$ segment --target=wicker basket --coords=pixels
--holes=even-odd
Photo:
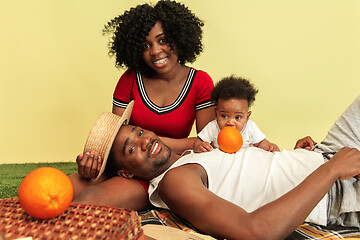
[[[144,240],[145,236],[141,226],[141,220],[136,211],[126,209],[87,205],[83,204],[71,204],[67,210],[63,214],[58,217],[44,220],[38,220],[26,214],[21,208],[17,199],[2,199],[0,202],[0,230],[4,235],[7,240],[20,238],[31,237],[34,239],[59,239],[64,240],[77,239],[139,239]]]

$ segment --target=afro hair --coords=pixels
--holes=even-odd
[[[239,99],[244,99],[248,101],[248,106],[250,107],[255,100],[255,97],[258,92],[258,91],[249,80],[231,75],[231,76],[223,78],[218,82],[215,85],[211,93],[211,97],[213,101],[217,104],[219,99],[222,99],[227,100],[232,98]]]
[[[153,6],[146,3],[135,7],[114,18],[106,24],[103,30],[103,35],[111,35],[108,45],[110,57],[115,55],[115,66],[130,69],[134,71],[139,71],[143,74],[150,76],[154,72],[144,61],[142,57],[143,48],[142,45],[150,31],[157,21],[161,22],[172,50],[176,51],[180,63],[184,64],[188,62],[192,64],[203,50],[202,39],[202,28],[205,23],[197,17],[183,4],[168,0],[160,0]]]

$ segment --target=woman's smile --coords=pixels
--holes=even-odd
[[[157,66],[158,67],[162,67],[166,65],[168,58],[169,57],[165,57],[160,59],[159,59],[155,61],[153,61],[153,64]]]

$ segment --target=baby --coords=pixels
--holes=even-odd
[[[243,138],[243,147],[255,146],[271,152],[280,151],[277,145],[268,141],[264,135],[253,121],[249,120],[251,114],[250,107],[255,100],[255,95],[259,92],[248,80],[232,75],[232,76],[224,78],[217,83],[212,91],[211,96],[216,105],[215,109],[216,119],[206,125],[203,130],[199,133],[197,138],[194,143],[193,148],[195,152],[202,152],[211,151],[213,147],[218,148],[217,137],[221,129],[227,126],[232,126],[239,130]]]

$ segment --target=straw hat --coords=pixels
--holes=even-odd
[[[119,116],[108,112],[104,112],[99,115],[92,128],[85,144],[84,153],[94,151],[98,152],[102,159],[102,165],[98,175],[95,180],[99,178],[104,171],[109,154],[115,138],[120,128],[124,124],[128,124],[130,119],[131,113],[134,103],[132,100],[128,105],[121,117]]]

